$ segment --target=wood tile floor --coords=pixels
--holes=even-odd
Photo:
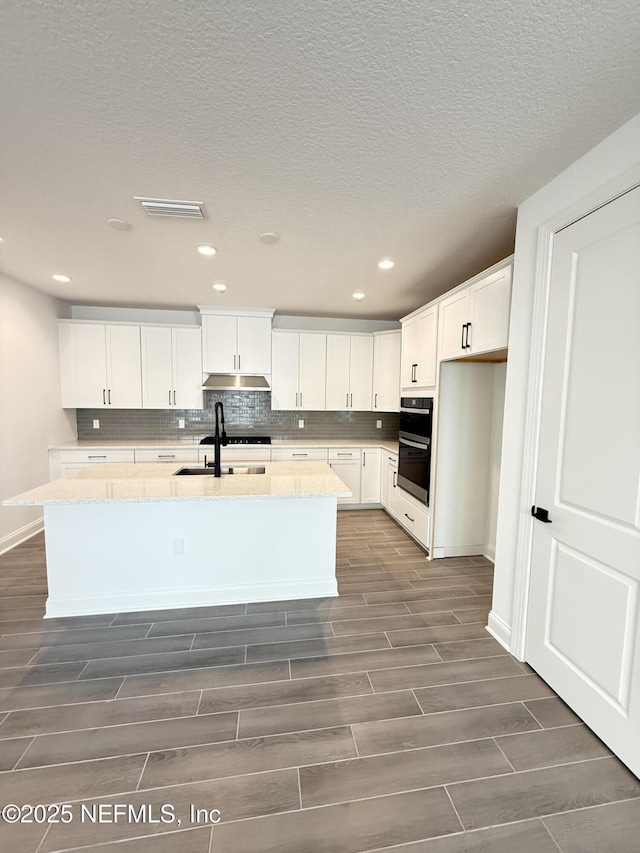
[[[80,848],[103,853],[362,853],[381,850],[420,853],[637,853],[640,841],[640,783],[529,668],[507,654],[484,630],[490,602],[492,566],[483,558],[425,561],[422,551],[381,511],[339,512],[338,571],[341,591],[338,599],[295,601],[43,621],[46,586],[43,539],[38,536],[0,558],[0,804],[71,803],[73,822],[9,824],[0,819],[0,851],[49,853]],[[219,825],[191,823],[189,805],[222,813]],[[135,810],[123,818],[116,806]]]

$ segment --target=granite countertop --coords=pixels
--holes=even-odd
[[[48,446],[48,450],[99,449],[125,449],[141,450],[146,449],[200,447],[200,437],[197,438],[172,439],[120,440],[79,440]],[[398,440],[364,439],[273,439],[271,445],[232,445],[228,447],[284,447],[289,446],[302,447],[339,447],[348,446],[371,447],[379,447],[394,453],[398,453]]]
[[[349,497],[352,493],[325,462],[265,462],[266,474],[213,476],[172,476],[184,463],[155,463],[97,465],[79,472],[76,477],[59,479],[3,501],[4,506],[72,504],[100,504],[114,501],[131,503],[148,502],[329,497]]]

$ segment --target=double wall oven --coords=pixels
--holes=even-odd
[[[401,401],[399,442],[398,485],[429,507],[433,403],[433,398],[413,398],[403,397]]]

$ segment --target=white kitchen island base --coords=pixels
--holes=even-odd
[[[337,596],[335,569],[337,501],[334,495],[323,497],[285,497],[231,501],[227,500],[151,502],[53,503],[44,504],[47,570],[49,590],[45,617],[56,617],[289,599]]]

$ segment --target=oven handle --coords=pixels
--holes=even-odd
[[[425,450],[429,448],[429,441],[428,439],[423,443],[414,442],[407,439],[401,437],[399,439],[399,443],[416,448]]]

